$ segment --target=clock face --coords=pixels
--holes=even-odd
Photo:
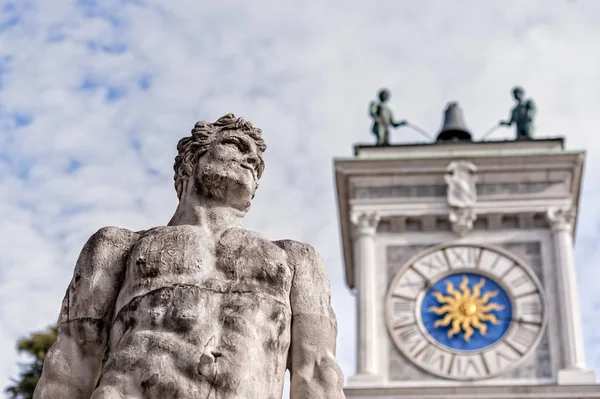
[[[545,325],[545,302],[539,281],[526,265],[505,251],[482,245],[460,244],[434,248],[423,253],[400,270],[391,282],[386,301],[386,316],[389,332],[397,347],[411,360],[426,371],[445,378],[467,380],[488,378],[513,368],[537,346],[543,333]]]

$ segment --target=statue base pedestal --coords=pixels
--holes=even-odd
[[[582,369],[563,369],[558,371],[557,378],[557,383],[560,385],[579,385],[596,384],[596,376],[594,372],[590,370]]]

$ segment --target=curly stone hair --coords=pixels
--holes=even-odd
[[[174,167],[174,183],[178,198],[181,199],[183,192],[184,183],[192,176],[193,170],[196,163],[200,156],[202,156],[217,137],[217,133],[236,130],[241,131],[253,139],[260,153],[260,164],[258,168],[258,177],[260,178],[264,169],[264,162],[261,155],[267,148],[265,143],[261,135],[261,129],[254,127],[249,121],[230,113],[219,118],[216,122],[212,123],[201,121],[197,122],[191,132],[191,136],[185,137],[179,141],[177,146],[178,154],[175,158]]]

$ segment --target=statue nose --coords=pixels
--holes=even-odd
[[[251,154],[253,155],[249,155],[246,160],[246,163],[250,165],[255,169],[256,169],[259,164],[259,159],[257,155]]]

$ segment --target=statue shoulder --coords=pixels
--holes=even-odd
[[[535,110],[536,106],[535,107],[535,103],[532,99],[528,99],[525,104],[526,107],[531,110]]]
[[[313,276],[310,278],[316,278],[328,281],[327,275],[324,263],[321,257],[315,248],[309,244],[291,240],[280,240],[273,242],[278,246],[285,251],[289,264],[295,271],[296,278],[301,277],[304,275],[308,275]]]
[[[371,101],[369,105],[369,112],[372,117],[377,117],[378,113],[379,102],[375,101]]]
[[[86,244],[86,247],[91,250],[98,251],[104,251],[108,250],[111,251],[128,250],[139,238],[144,232],[144,231],[135,232],[127,229],[113,226],[106,226],[101,228],[91,236]]]
[[[143,232],[135,232],[122,228],[111,226],[107,226],[101,228],[88,239],[82,250],[76,265],[76,269],[83,275],[94,275],[100,273],[104,273],[104,269],[111,269],[115,271],[122,268],[125,259],[128,255],[132,247],[136,243]]]
[[[320,261],[319,255],[315,248],[311,245],[306,243],[285,239],[287,240],[282,240],[274,241],[275,244],[285,251],[289,259],[293,261],[293,263],[303,263],[307,261],[314,263],[315,262]]]
[[[274,241],[274,244],[284,250],[288,256],[299,259],[309,258],[313,257],[318,256],[318,254],[314,247],[309,244],[287,239],[283,240]]]
[[[83,247],[76,263],[72,279],[64,298],[58,324],[81,318],[90,318],[107,321],[121,284],[127,258],[131,249],[140,237],[140,232],[135,232],[125,229],[112,226],[108,226],[100,229],[89,238]]]

